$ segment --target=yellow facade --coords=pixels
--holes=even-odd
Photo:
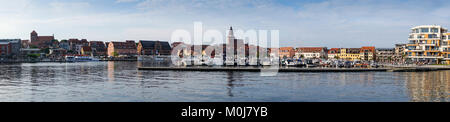
[[[340,53],[336,55],[341,59],[349,60],[351,61],[355,60],[359,60],[360,59],[360,55],[359,51],[358,53],[347,53],[348,49],[346,48],[342,48],[340,51]]]

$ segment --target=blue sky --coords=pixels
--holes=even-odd
[[[225,31],[230,25],[238,29],[279,29],[280,33],[281,46],[312,46],[345,47],[375,46],[380,47],[392,47],[396,43],[406,43],[410,27],[418,25],[426,25],[435,24],[450,28],[450,3],[446,0],[322,0],[186,0],[13,0],[0,0],[0,38],[16,38],[29,39],[29,33],[34,29],[41,35],[55,35],[57,39],[80,38],[86,38],[90,40],[112,41],[137,40],[169,40],[172,32],[177,29],[184,29],[192,31],[194,21],[202,21],[205,29],[216,29]]]

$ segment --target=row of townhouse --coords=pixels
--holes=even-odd
[[[172,49],[170,44],[166,41],[153,41],[141,40],[137,43],[133,40],[128,40],[124,42],[113,41],[111,42],[107,42],[107,53],[108,57],[132,57],[140,55],[152,56],[167,55],[171,55],[171,51]]]
[[[42,49],[49,49],[49,57],[60,58],[66,55],[76,54],[77,55],[85,55],[101,57],[127,57],[141,55],[170,55],[171,49],[169,42],[159,41],[148,41],[142,40],[137,43],[133,40],[128,40],[124,42],[112,41],[113,42],[93,41],[89,41],[86,39],[79,39],[73,38],[66,40],[62,40],[60,41],[56,40],[54,36],[39,36],[36,31],[32,31],[30,35],[30,40],[22,40],[22,47],[29,49],[33,48]]]
[[[288,58],[303,59],[303,58],[307,59],[311,59],[315,58],[319,59],[336,59],[355,60],[367,60],[367,61],[376,59],[376,51],[375,47],[371,47],[351,48],[333,48],[329,49],[326,47],[300,47],[296,48],[290,47],[283,47],[279,48],[279,54],[280,58]]]

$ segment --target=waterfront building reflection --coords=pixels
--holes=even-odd
[[[411,101],[416,102],[449,102],[450,96],[450,81],[449,77],[450,75],[450,71],[443,71],[441,72],[413,72],[409,73],[409,74],[406,81],[406,86],[409,92],[409,95],[411,99]]]
[[[110,82],[114,82],[115,78],[114,75],[115,71],[114,73],[115,67],[114,69],[115,65],[115,62],[113,61],[109,61],[107,64],[107,68],[108,74],[107,72],[108,76],[108,81]]]

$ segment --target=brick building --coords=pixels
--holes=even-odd
[[[125,57],[136,56],[137,54],[137,47],[135,41],[131,40],[127,40],[126,42],[110,42],[108,46],[108,56],[111,57]]]
[[[95,56],[107,56],[107,49],[105,43],[102,41],[91,41],[89,42],[89,46],[90,46],[92,50],[92,54]]]
[[[41,49],[46,48],[48,48],[53,44],[53,40],[55,40],[54,36],[39,36],[37,32],[33,30],[30,35],[31,44],[34,46],[35,46]]]

